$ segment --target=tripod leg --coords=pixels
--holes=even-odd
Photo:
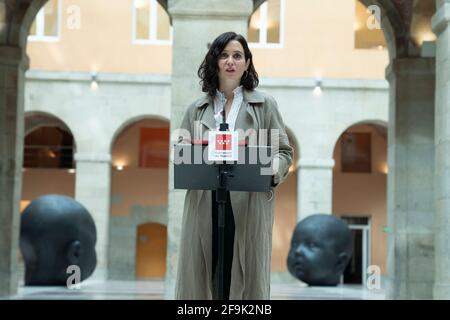
[[[223,300],[229,298],[225,296],[225,256],[225,220],[226,208],[227,194],[226,190],[222,190],[213,191],[213,217],[212,221],[213,225],[213,230],[212,234],[213,242],[212,248],[213,272],[213,286],[214,290],[213,295],[213,300]]]
[[[218,279],[217,285],[218,292],[218,296],[219,300],[225,300],[224,283],[224,275],[225,277],[224,270],[224,251],[225,221],[225,203],[219,203],[218,208],[218,266],[218,273],[217,271]],[[228,300],[228,298],[225,299]]]

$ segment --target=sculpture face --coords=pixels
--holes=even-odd
[[[288,269],[293,276],[302,281],[310,285],[337,285],[344,270],[350,258],[351,250],[351,235],[350,231],[344,222],[337,218],[329,215],[314,215],[305,219],[298,224],[294,232],[291,243],[291,247],[288,258]]]
[[[67,268],[73,265],[78,266],[81,272],[80,279],[81,281],[89,277],[94,271],[96,264],[95,244],[96,240],[96,231],[94,222],[87,210],[74,200],[68,197],[57,195],[49,195],[35,199],[24,211],[21,218],[20,246],[25,263],[25,285],[67,285],[67,278],[73,274],[67,272]]]

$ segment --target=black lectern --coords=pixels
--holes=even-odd
[[[216,200],[218,204],[218,268],[216,268],[216,286],[217,292],[214,293],[214,298],[221,300],[228,300],[228,297],[224,297],[224,242],[225,208],[227,191],[266,192],[271,190],[272,177],[271,170],[273,151],[270,146],[253,146],[239,145],[238,150],[238,161],[229,162],[219,161],[207,161],[208,149],[207,141],[200,144],[178,144],[174,146],[174,189],[180,189],[203,190],[216,190]]]

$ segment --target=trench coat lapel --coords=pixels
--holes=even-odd
[[[214,105],[211,103],[209,103],[205,109],[202,116],[201,123],[209,130],[216,130],[216,125],[214,115]]]
[[[259,107],[264,101],[264,96],[259,93],[260,92],[247,90],[243,89],[243,100],[241,104],[237,119],[236,118],[235,128],[239,128],[245,131],[251,128],[258,129],[257,122],[257,118],[255,112],[252,108],[254,105]],[[216,130],[216,125],[214,117],[214,108],[213,99],[206,95],[197,102],[196,106],[199,108],[205,107],[200,117],[201,119],[201,123],[209,130]]]
[[[216,126],[214,116],[214,108],[213,99],[211,98],[207,95],[206,95],[196,103],[196,107],[200,109],[200,114],[198,119],[199,119],[201,124],[205,126],[207,130],[215,130]],[[204,130],[201,130],[203,135]]]

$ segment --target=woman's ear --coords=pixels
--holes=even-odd
[[[73,241],[68,245],[66,255],[71,266],[72,265],[78,265],[80,260],[81,254],[81,244],[79,240],[74,240],[76,241]]]
[[[250,64],[250,59],[248,59],[246,63],[246,71],[248,71],[248,68]]]

